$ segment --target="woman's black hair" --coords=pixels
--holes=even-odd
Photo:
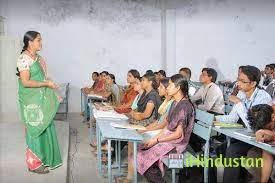
[[[147,70],[146,73],[146,74],[150,74],[153,75],[155,73],[151,70]]]
[[[247,118],[249,122],[251,129],[255,131],[255,132],[260,129],[263,129],[265,125],[271,122],[273,110],[271,106],[266,104],[259,104],[254,106],[248,111],[247,116]]]
[[[32,41],[37,38],[38,35],[40,35],[40,33],[36,31],[28,31],[24,34],[23,41],[24,45],[22,49],[21,54],[25,51],[26,51],[29,45],[29,41]],[[16,69],[17,73],[15,74],[19,77],[20,77],[20,73],[18,67]]]
[[[184,77],[180,74],[176,74],[174,75],[170,78],[173,83],[174,83],[175,87],[178,87],[179,86],[182,93],[184,97],[185,97],[189,98],[188,93],[189,89],[188,84],[188,82],[185,77]]]
[[[134,69],[132,69],[127,72],[130,73],[134,76],[133,77],[137,79],[140,78],[140,73],[136,70]]]
[[[208,77],[212,77],[211,82],[215,83],[217,79],[217,73],[215,69],[211,68],[204,68],[203,67],[202,72],[205,71],[207,72]]]
[[[142,78],[145,78],[149,80],[147,81],[152,81],[152,88],[156,90],[157,90],[158,86],[159,86],[156,80],[156,78],[154,74],[146,74],[142,76],[144,77]]]
[[[241,67],[240,65],[238,69],[241,70],[245,67],[243,64]]]
[[[108,76],[112,79],[114,84],[116,84],[115,77],[114,75],[109,73]]]
[[[175,87],[180,87],[180,89],[184,97],[186,97],[188,99],[192,106],[194,111],[194,116],[195,114],[195,107],[191,100],[190,99],[188,94],[189,90],[189,85],[187,79],[180,74],[176,74],[174,75],[169,79],[174,83]],[[188,123],[187,126],[189,125]]]
[[[261,74],[260,70],[256,67],[255,66],[247,65],[248,66],[244,66],[241,70],[242,73],[246,75],[251,82],[256,82],[256,86],[257,88],[261,79]]]
[[[162,75],[164,77],[166,77],[166,72],[163,70],[159,70],[158,73]]]
[[[109,75],[109,72],[107,71],[102,71],[100,74],[100,75],[105,74],[105,75]]]
[[[162,79],[161,78],[160,82],[166,89],[168,87],[170,78],[167,77]]]
[[[27,49],[29,45],[29,41],[33,41],[36,37],[37,38],[38,35],[40,35],[40,33],[36,31],[29,31],[25,33],[24,36],[23,41],[24,45],[22,50],[21,53],[23,53],[26,49],[27,51]]]
[[[99,74],[98,72],[97,72],[93,72],[92,75],[96,75],[98,78]]]

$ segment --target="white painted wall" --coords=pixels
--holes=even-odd
[[[91,1],[87,0],[75,1],[68,0],[64,1],[46,0],[42,1],[30,0],[23,1],[7,1],[3,3],[7,8],[5,13],[7,18],[7,34],[11,37],[22,39],[25,32],[29,30],[36,30],[41,32],[43,40],[43,50],[40,54],[46,58],[51,78],[60,83],[67,82],[71,82],[71,89],[69,105],[69,110],[73,112],[80,111],[80,88],[89,83],[89,76],[94,71],[100,71],[107,70],[116,75],[118,83],[125,85],[127,71],[132,68],[137,69],[143,74],[148,68],[156,70],[161,68],[161,23],[160,10],[157,4],[150,2],[142,4],[138,2],[126,2],[122,0],[103,0]],[[14,64],[17,60],[10,60]],[[14,74],[14,68],[10,72]]]
[[[193,80],[198,80],[201,69],[207,65],[211,65],[215,62],[221,78],[235,79],[238,66],[248,64],[255,65],[261,68],[266,64],[275,60],[275,39],[273,35],[275,31],[275,0],[267,0],[234,1],[226,0],[185,0],[172,0],[166,1],[166,7],[168,11],[166,23],[166,54],[161,54],[161,18],[159,1],[150,0],[144,1],[129,2],[122,0],[81,0],[77,1],[71,0],[33,0],[17,1],[0,0],[0,13],[7,17],[6,27],[7,35],[15,39],[22,39],[23,34],[28,30],[36,30],[42,33],[44,45],[41,54],[46,58],[51,76],[58,82],[70,82],[72,87],[70,99],[70,111],[75,112],[80,110],[80,97],[79,88],[88,83],[89,75],[92,71],[109,70],[117,76],[118,83],[125,84],[127,70],[134,68],[143,72],[148,69],[159,70],[166,62],[161,61],[161,55],[166,57],[168,72],[171,74],[183,66],[187,66],[193,69]],[[9,61],[14,65],[16,60]],[[14,69],[8,73],[14,74]]]
[[[219,75],[218,79],[230,79],[232,80],[236,78],[237,70],[238,66],[243,65],[255,65],[262,69],[269,63],[275,62],[275,38],[274,34],[275,30],[275,0],[269,0],[261,1],[249,0],[234,1],[226,0],[209,0],[203,2],[196,0],[191,4],[186,3],[186,6],[177,9],[176,22],[176,60],[178,69],[183,66],[187,66],[193,69],[193,80],[198,80],[201,68],[207,66],[212,66],[218,70]]]

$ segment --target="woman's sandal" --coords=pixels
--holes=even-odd
[[[34,170],[27,169],[30,171],[30,172],[40,174],[45,174],[49,173],[49,169],[46,167],[42,165],[43,166],[41,166],[38,168]]]

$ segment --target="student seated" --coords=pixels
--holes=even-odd
[[[228,87],[228,89],[226,93],[230,95],[232,95],[236,96],[238,94],[239,90],[237,83],[237,81],[235,81],[231,83]],[[242,70],[242,68],[245,66],[239,66],[238,71],[238,76]]]
[[[273,70],[272,78],[273,76],[272,80],[266,88],[265,91],[266,89],[266,91],[271,97],[273,100],[275,97],[275,73]]]
[[[104,71],[100,73],[97,83],[95,84],[93,88],[91,88],[86,92],[84,93],[86,94],[90,94],[94,93],[95,94],[99,94],[105,91],[106,83],[106,78],[109,73],[106,71]]]
[[[112,105],[118,105],[120,102],[120,90],[117,84],[116,85],[115,76],[112,74],[108,74],[106,77],[106,91],[100,94],[102,96],[106,98],[110,98],[111,96],[111,101]]]
[[[179,71],[179,75],[180,74],[187,79],[189,86],[189,93],[188,91],[189,96],[193,96],[197,90],[197,89],[201,88],[200,87],[196,85],[190,80],[191,78],[191,70],[189,68],[185,67],[183,69],[182,67]]]
[[[138,101],[136,110],[132,111],[128,114],[130,116],[131,120],[132,123],[137,124],[144,126],[145,126],[149,125],[152,121],[157,119],[158,117],[158,109],[161,103],[161,100],[159,95],[155,89],[156,89],[157,84],[155,78],[155,76],[150,74],[146,74],[142,77],[141,86],[144,91]]]
[[[160,96],[165,98],[163,102],[160,106],[158,110],[159,116],[159,118],[152,123],[147,126],[146,129],[147,130],[140,130],[139,132],[143,134],[144,139],[148,139],[151,138],[156,135],[167,125],[167,121],[166,118],[171,106],[172,102],[174,101],[171,96],[168,95],[167,88],[169,84],[169,78],[165,78],[160,80],[160,84],[158,88],[158,92]]]
[[[160,79],[161,80],[165,78],[166,78],[166,72],[163,70],[159,70],[158,73],[158,75]]]
[[[216,121],[222,122],[237,123],[237,122],[242,124],[250,130],[250,124],[247,118],[247,113],[249,109],[254,106],[260,104],[266,104],[271,103],[271,98],[267,92],[262,89],[258,88],[259,82],[260,82],[261,74],[259,69],[253,66],[244,66],[241,72],[238,77],[238,86],[240,90],[237,96],[230,95],[229,99],[234,105],[231,112],[227,115],[216,116]],[[246,143],[236,140],[231,142],[230,147],[226,148],[225,157],[228,158],[238,158],[242,156],[246,156],[248,151],[252,146]],[[232,183],[233,182],[237,182],[244,181],[244,174],[242,173],[243,167],[226,167],[224,170],[224,176],[223,181]]]
[[[124,93],[121,98],[120,104],[114,108],[116,112],[121,113],[129,113],[131,111],[131,107],[133,102],[135,98],[138,94],[138,92],[134,90],[134,84],[136,81],[136,79],[140,78],[140,75],[138,71],[133,69],[129,71],[127,75],[127,82],[129,85]]]
[[[160,80],[166,78],[166,72],[163,70],[159,70],[159,71],[154,73],[156,80],[159,86],[160,83]]]
[[[265,70],[263,71],[262,72],[262,77],[263,75],[262,81],[262,85],[265,89],[267,87],[272,80],[273,77],[272,77],[274,70],[274,64],[269,64],[265,66]]]
[[[147,70],[145,74],[155,75],[154,74],[154,72],[150,69],[148,70]]]
[[[81,88],[82,91],[87,94],[89,93],[89,90],[92,90],[97,87],[99,79],[99,73],[97,72],[93,72],[92,75],[92,79],[93,83],[92,87],[88,88],[90,87],[87,87]]]
[[[132,110],[137,110],[138,106],[137,107],[138,102],[144,91],[144,90],[141,85],[141,82],[142,78],[138,78],[133,85],[134,85],[134,89],[137,93],[138,91],[138,94],[135,98],[132,104],[131,109]]]
[[[224,101],[223,94],[221,90],[218,85],[215,84],[217,76],[217,72],[214,69],[210,68],[203,68],[200,77],[200,82],[204,85],[191,97],[191,101],[197,104],[198,109],[199,109],[210,112],[211,113],[220,114],[224,114],[224,108],[225,106]]]
[[[258,104],[260,105],[253,106],[248,112],[248,119],[249,119],[252,130],[256,132],[256,141],[261,142],[275,142],[275,105],[271,106],[266,104]],[[256,181],[264,182],[268,182],[273,168],[274,156],[274,155],[264,150],[259,149],[261,153],[261,155],[263,159],[263,166],[261,169],[260,180],[256,177]],[[258,174],[256,171],[253,175]]]
[[[138,147],[137,162],[137,167],[138,173],[145,176],[149,182],[157,183],[161,183],[165,182],[163,178],[164,170],[164,166],[162,162],[162,158],[173,152],[178,153],[183,153],[188,145],[190,135],[191,135],[194,123],[195,113],[194,107],[191,102],[188,98],[188,82],[179,74],[178,74],[171,77],[167,90],[169,96],[175,99],[172,104],[166,119],[168,123],[160,133],[144,143]],[[131,155],[130,160],[128,167],[128,174],[127,178],[124,182],[130,182],[133,177],[133,160]]]

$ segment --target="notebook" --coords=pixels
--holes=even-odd
[[[252,140],[256,138],[256,136],[254,132],[247,129],[243,129],[245,130],[239,130],[234,132],[234,134],[244,137],[248,139]]]
[[[109,111],[95,111],[94,113],[94,117],[97,118],[109,118],[115,120],[127,120],[128,118],[127,116],[123,114],[119,114],[117,113],[113,110]]]
[[[236,123],[230,123],[218,122],[214,122],[214,126],[217,128],[235,128],[239,129],[244,128],[243,125]]]
[[[110,123],[112,127],[126,129],[142,130],[143,130],[147,129],[143,126],[139,125],[125,124]]]
[[[107,100],[105,98],[99,95],[93,94],[88,94],[88,97],[98,99]]]

